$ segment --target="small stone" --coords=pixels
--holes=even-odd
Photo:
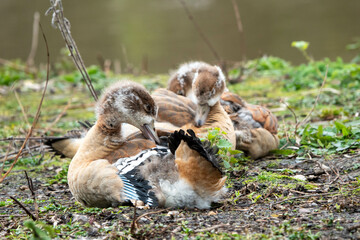
[[[304,175],[295,175],[293,178],[304,181],[308,180],[307,179]]]
[[[24,185],[23,185],[18,188],[22,191],[30,189],[28,187],[28,186]]]
[[[84,215],[77,214],[73,214],[73,222],[78,222],[76,221],[81,222],[85,223],[88,222],[89,218],[88,216]]]
[[[212,216],[218,214],[213,211],[210,211],[208,214],[208,216]]]
[[[299,213],[311,213],[312,211],[312,209],[304,208],[300,208],[299,211]]]
[[[167,216],[169,216],[173,218],[179,215],[179,211],[169,211],[167,214]]]

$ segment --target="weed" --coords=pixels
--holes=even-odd
[[[241,168],[241,164],[246,162],[249,159],[239,154],[243,154],[243,152],[238,150],[232,150],[232,144],[226,139],[222,136],[227,134],[226,132],[222,131],[218,128],[214,128],[214,129],[209,130],[207,135],[206,138],[210,142],[212,146],[215,146],[219,148],[219,150],[218,154],[221,158],[223,161],[223,166],[224,166],[226,170],[237,170]]]

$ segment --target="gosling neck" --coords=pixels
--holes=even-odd
[[[95,160],[103,159],[111,152],[118,148],[124,143],[124,139],[121,135],[121,127],[114,129],[109,129],[105,127],[105,125],[98,121],[88,132],[85,137],[81,145],[73,159],[72,162],[80,164],[84,164],[89,163]]]

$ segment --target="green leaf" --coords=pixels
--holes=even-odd
[[[217,147],[222,148],[229,149],[233,146],[232,145],[228,140],[224,139],[220,139],[217,145]]]
[[[343,123],[336,121],[334,123],[338,131],[341,131],[343,136],[345,137],[349,135],[351,132],[350,128],[346,127]]]
[[[296,48],[302,51],[304,51],[308,48],[309,44],[309,42],[303,41],[293,41],[291,44],[291,46]]]
[[[29,221],[24,222],[24,225],[31,230],[33,235],[30,239],[35,240],[51,240],[51,237],[46,232],[42,230],[38,227],[36,226],[34,221],[29,220]]]
[[[324,126],[320,125],[318,127],[317,137],[319,138],[323,136],[323,127]]]
[[[225,160],[223,160],[224,166],[227,170],[228,169],[232,167],[231,166],[229,162]]]
[[[240,151],[242,150],[235,150],[229,149],[228,152],[233,155],[239,154],[244,152]]]
[[[322,143],[320,139],[317,139],[317,143],[323,148],[324,148],[324,144]]]
[[[279,155],[283,155],[285,156],[292,155],[296,153],[296,151],[289,149],[274,149],[276,150],[272,150],[271,153]]]

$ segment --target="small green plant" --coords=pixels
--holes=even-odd
[[[332,125],[325,127],[321,125],[317,127],[312,126],[309,124],[302,129],[300,131],[301,140],[300,143],[301,144],[300,148],[297,152],[297,154],[302,155],[310,152],[317,155],[332,154],[345,151],[360,146],[360,129],[356,126],[346,126],[345,124],[338,121],[336,121]]]
[[[35,222],[30,220],[24,222],[24,226],[26,227],[32,231],[32,237],[29,239],[36,240],[49,240],[55,238],[56,236],[55,230],[50,226],[42,222]]]
[[[311,230],[306,231],[304,228],[306,226],[296,229],[287,221],[284,221],[280,226],[276,227],[272,227],[272,234],[270,234],[274,237],[271,239],[283,239],[280,237],[285,237],[285,239],[296,239],[313,240],[320,239],[321,235],[321,233],[319,232],[315,234],[312,233]]]
[[[59,183],[62,184],[66,184],[67,182],[68,165],[69,164],[65,164],[62,168],[62,170],[61,170],[56,174],[58,175],[55,175],[53,179],[48,180],[49,184]]]
[[[218,128],[214,128],[214,129],[209,130],[207,135],[207,139],[214,147],[214,145],[218,147],[219,148],[219,152],[218,153],[223,161],[223,166],[224,166],[226,170],[235,170],[239,167],[241,163],[247,161],[247,158],[243,156],[239,157],[235,157],[235,155],[238,156],[244,152],[237,150],[233,150],[232,148],[232,144],[226,139],[222,136],[227,134],[226,132],[222,131]]]

